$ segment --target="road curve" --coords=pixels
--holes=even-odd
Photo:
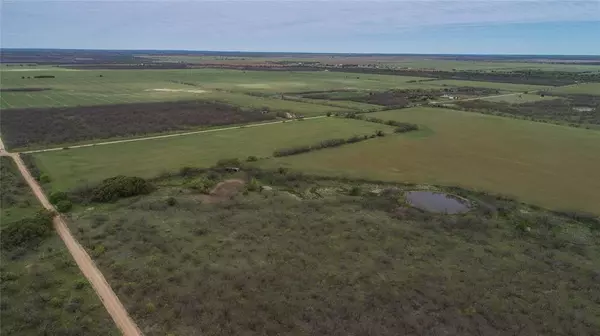
[[[130,317],[126,310],[100,271],[85,250],[75,239],[72,235],[64,219],[60,215],[56,215],[53,220],[54,227],[81,271],[88,280],[117,326],[125,336],[141,336],[142,333],[136,324]],[[19,155],[20,154],[7,153],[0,148],[1,154],[12,157],[25,180],[44,207],[49,210],[56,211],[48,200],[40,186],[30,173]]]

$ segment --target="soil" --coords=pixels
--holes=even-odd
[[[202,202],[207,203],[216,203],[224,201],[230,198],[238,193],[242,189],[245,184],[245,181],[238,179],[231,179],[220,182],[216,185],[211,191],[209,195],[202,195],[201,198]]]

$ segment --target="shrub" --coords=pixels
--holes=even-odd
[[[42,184],[51,182],[51,181],[50,177],[46,174],[41,174],[39,177],[39,182],[42,183]]]
[[[361,188],[357,186],[354,186],[350,189],[349,194],[349,195],[354,196],[360,196],[362,192]]]
[[[247,190],[250,191],[256,191],[260,190],[260,183],[254,178],[253,178],[248,182],[247,186]]]
[[[65,213],[70,211],[71,210],[73,205],[71,201],[67,200],[59,200],[55,205],[57,211],[61,213]]]
[[[52,220],[55,215],[51,212],[46,210],[42,210],[32,217],[23,219],[9,224],[0,230],[0,239],[2,248],[8,250],[23,246],[36,244],[42,241],[45,237],[49,236],[52,230]]]
[[[377,130],[375,133],[376,136],[381,137],[385,136],[385,133],[381,130]]]
[[[149,182],[142,178],[138,177],[129,177],[120,175],[104,180],[92,190],[92,201],[101,202],[110,202],[115,201],[120,198],[128,197],[150,193],[153,189],[153,186]]]
[[[168,197],[166,201],[166,204],[169,206],[175,206],[177,203],[176,199],[173,197]]]
[[[406,123],[402,123],[402,125],[396,125],[397,127],[394,132],[397,133],[404,133],[416,130],[418,130],[418,126],[415,124]]]
[[[67,194],[64,192],[52,192],[49,196],[49,201],[53,204],[57,204],[61,201],[67,200],[69,199]]]
[[[254,162],[258,161],[258,158],[255,156],[247,156],[249,157],[245,160],[248,162]]]

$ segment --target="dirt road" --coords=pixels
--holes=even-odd
[[[62,217],[59,215],[53,219],[54,227],[81,271],[91,284],[97,294],[110,315],[123,334],[127,336],[137,336],[142,335],[141,331],[128,314],[126,310],[98,268],[82,246],[73,237],[66,223]],[[12,157],[25,180],[32,190],[35,195],[45,208],[53,211],[55,210],[51,203],[49,202],[40,186],[37,182],[31,175],[19,155],[5,152],[0,139],[0,154]]]
[[[146,137],[111,141],[101,142],[88,144],[76,145],[65,147],[60,147],[36,150],[26,151],[21,152],[26,154],[64,150],[66,148],[70,149],[77,148],[90,147],[104,145],[116,144],[130,142],[151,140],[175,137],[183,136],[206,133],[218,132],[242,128],[256,127],[283,123],[279,119],[278,121],[250,124],[240,126],[236,126],[203,130],[182,133],[178,133]],[[316,116],[314,117],[307,117],[303,120],[307,120],[323,118],[327,118],[327,116]]]

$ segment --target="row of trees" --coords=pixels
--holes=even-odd
[[[362,114],[358,114],[353,112],[345,115],[346,118],[361,120],[391,126],[396,126],[395,133],[403,133],[413,131],[419,129],[418,125],[411,123],[402,122],[394,120],[384,120],[379,118],[373,117],[368,117]]]
[[[372,134],[363,136],[355,135],[349,138],[345,139],[342,138],[330,139],[325,140],[313,145],[308,145],[292,147],[281,149],[276,150],[273,155],[276,157],[280,157],[300,154],[312,151],[317,150],[328,148],[338,147],[347,144],[355,143],[367,140],[373,138],[378,137],[385,136],[384,132],[379,130]]]

